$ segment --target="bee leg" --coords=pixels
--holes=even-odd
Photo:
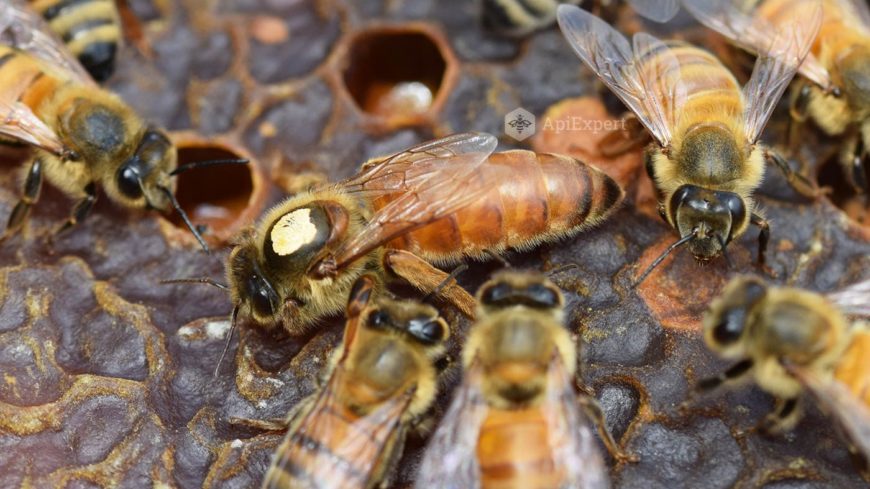
[[[804,196],[811,198],[819,198],[823,193],[820,188],[801,173],[792,169],[787,160],[778,153],[772,150],[768,149],[764,151],[764,158],[769,163],[773,163],[783,174],[791,186],[799,193]]]
[[[775,407],[773,412],[769,414],[761,421],[756,430],[764,434],[773,435],[783,432],[794,423],[799,412],[798,407],[798,398],[783,399],[777,398]]]
[[[595,424],[601,438],[610,454],[619,462],[634,462],[638,461],[638,457],[622,450],[607,427],[604,414],[596,398],[588,393],[588,389],[584,388],[578,398],[581,407],[592,420]]]
[[[750,222],[759,228],[758,243],[758,266],[771,275],[776,275],[774,271],[767,266],[767,259],[766,254],[770,237],[770,226],[768,221],[756,213],[752,213]]]
[[[808,107],[812,90],[811,86],[802,80],[793,92],[790,107],[790,118],[788,123],[787,136],[787,142],[790,154],[797,156],[802,142],[800,137],[803,131],[804,124],[808,117]]]
[[[260,431],[283,432],[287,432],[289,425],[286,418],[278,418],[261,420],[257,419],[230,417],[228,422],[233,425],[237,425],[255,429]]]
[[[33,204],[37,201],[40,193],[42,182],[42,161],[37,157],[33,162],[26,177],[23,196],[18,202],[10,215],[4,234],[0,237],[0,241],[16,233],[21,227],[25,221]]]
[[[678,408],[682,414],[686,414],[691,404],[695,399],[698,394],[715,390],[725,383],[732,380],[738,379],[749,372],[754,364],[751,359],[742,359],[723,372],[714,377],[707,378],[700,380],[690,392],[686,400]]]
[[[85,187],[85,197],[78,201],[75,206],[72,213],[66,222],[61,225],[54,233],[55,236],[62,234],[83,220],[90,212],[96,199],[96,195],[95,184],[92,182]]]
[[[386,268],[405,280],[417,289],[427,293],[437,289],[450,275],[438,269],[414,254],[403,250],[389,250],[384,257],[384,264]],[[458,284],[454,282],[443,286],[439,294],[456,307],[466,316],[471,319],[475,319],[476,300]]]

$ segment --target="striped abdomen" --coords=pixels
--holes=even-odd
[[[388,246],[409,251],[435,262],[449,262],[466,256],[481,257],[487,252],[500,252],[508,248],[527,249],[537,244],[573,234],[601,221],[613,211],[621,200],[623,192],[616,182],[597,169],[578,160],[563,155],[537,154],[529,151],[517,150],[493,154],[476,172],[476,176],[492,183],[492,188],[484,197],[460,211],[392,241]],[[386,205],[380,201],[377,206]]]
[[[855,331],[849,345],[839,361],[835,374],[835,378],[842,383],[870,409],[870,363],[868,359],[870,355],[870,331],[863,329]]]
[[[66,45],[68,49],[82,64],[96,81],[106,80],[114,69],[115,56],[121,37],[120,20],[115,0],[31,0],[32,7],[41,14],[53,31]]]
[[[58,88],[67,81],[58,73],[47,70],[44,64],[37,59],[26,53],[0,44],[0,100],[11,102],[21,102],[28,106],[35,114],[40,115],[39,107],[44,100],[55,94]]]
[[[641,77],[659,89],[658,99],[663,102],[665,113],[675,110],[677,119],[674,133],[679,133],[698,123],[721,123],[729,127],[742,120],[744,109],[741,87],[733,75],[715,56],[704,50],[683,42],[675,41],[666,41],[663,46],[643,54],[639,54]],[[673,80],[678,80],[685,89],[685,100],[676,108],[671,107],[673,99],[666,87],[673,86]],[[669,57],[674,57],[678,63],[668,62]]]
[[[477,454],[481,478],[481,489],[549,489],[561,487],[564,477],[564,467],[559,467],[552,452],[548,422],[542,409],[536,408],[509,410],[499,410],[491,408],[481,427],[478,441]]]
[[[397,413],[392,423],[373,424],[336,404],[320,407],[317,402],[311,411],[305,415],[297,426],[293,427],[276,452],[263,485],[265,489],[281,489],[301,487],[310,488],[369,488],[376,482],[384,468],[384,461],[389,458],[399,432],[401,413]]]

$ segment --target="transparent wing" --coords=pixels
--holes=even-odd
[[[498,176],[493,172],[476,172],[497,146],[497,139],[490,134],[465,133],[426,143],[385,159],[364,166],[361,174],[337,185],[344,190],[373,197],[386,195],[390,201],[379,209],[359,233],[343,243],[334,253],[335,267],[340,268],[396,237],[430,223],[457,211],[481,198],[491,189],[490,183]]]
[[[477,444],[481,426],[487,414],[488,408],[482,393],[482,369],[475,362],[464,376],[462,384],[457,390],[449,408],[436,431],[431,438],[425,452],[415,486],[418,489],[475,489],[480,487],[480,471],[477,459]]]
[[[675,16],[679,9],[679,0],[628,0],[628,2],[637,13],[646,18],[656,22],[663,23],[667,22]]]
[[[836,419],[850,441],[866,460],[870,460],[870,408],[838,381],[822,379],[812,372],[794,367],[789,367],[790,372],[798,378],[823,411]]]
[[[667,147],[672,140],[672,129],[676,124],[679,111],[686,97],[686,91],[679,78],[679,62],[662,42],[649,35],[641,33],[634,37],[634,51],[624,36],[602,20],[575,6],[561,5],[558,9],[558,20],[561,30],[575,52],[583,61],[637,116],[640,121],[662,146]]]
[[[7,96],[12,94],[2,93],[0,97],[0,134],[40,148],[59,156],[65,154],[65,148],[58,136],[33,113],[29,107],[19,102],[9,100]]]
[[[747,105],[744,117],[745,130],[749,141],[754,143],[759,137],[780,98],[808,53],[821,25],[822,15],[821,4],[817,2],[814,8],[801,11],[802,17],[790,23],[781,23],[773,27],[758,20],[755,23],[757,29],[772,29],[774,33],[771,40],[765,45],[759,46],[759,54],[751,78],[744,87],[743,94]]]
[[[609,480],[604,462],[585,417],[580,412],[571,379],[561,362],[561,357],[554,355],[549,367],[546,403],[544,409],[547,414],[550,436],[550,442],[557,467],[564,467],[566,474],[565,487],[584,489],[604,489],[609,487]]]
[[[686,8],[701,23],[723,35],[742,48],[765,57],[782,56],[781,62],[787,65],[794,64],[794,57],[798,58],[799,71],[803,76],[828,91],[833,90],[833,83],[827,70],[816,57],[808,52],[818,31],[822,18],[821,5],[818,0],[797,0],[789,5],[791,15],[781,17],[776,26],[769,23],[762,16],[742,11],[732,1],[704,0],[683,0]],[[768,69],[773,76],[777,71]],[[790,42],[794,43],[793,47],[786,46]],[[757,71],[761,63],[756,63]],[[789,78],[783,85],[788,85]],[[770,75],[771,80],[777,79]]]
[[[853,284],[841,290],[827,295],[827,298],[841,309],[846,315],[870,318],[870,278]]]
[[[402,415],[406,410],[413,396],[413,389],[387,401],[369,414],[355,419],[339,400],[339,390],[347,381],[345,368],[339,363],[333,372],[328,383],[320,392],[313,405],[294,431],[289,432],[274,458],[267,479],[273,474],[293,473],[300,465],[311,479],[319,481],[342,481],[350,473],[357,477],[370,477],[386,447],[388,439],[400,427]]]
[[[93,80],[77,60],[69,53],[64,45],[51,31],[43,19],[22,0],[4,0],[0,5],[0,43],[28,53],[46,62],[76,81],[87,84],[94,84]]]

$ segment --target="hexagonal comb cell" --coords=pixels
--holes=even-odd
[[[341,78],[344,86],[358,109],[390,126],[410,125],[423,122],[431,114],[436,113],[447,94],[455,74],[455,57],[443,37],[425,26],[409,26],[405,27],[384,27],[361,32],[352,36],[347,40],[342,67]]]
[[[193,136],[177,137],[178,166],[197,162],[245,159],[250,160],[248,165],[221,164],[196,168],[180,173],[177,178],[177,199],[195,226],[204,226],[203,236],[210,242],[226,242],[243,227],[255,219],[263,209],[266,193],[266,187],[260,167],[244,150],[234,144],[217,140],[206,141]],[[176,213],[171,215],[170,220],[177,227],[187,231],[180,215]]]

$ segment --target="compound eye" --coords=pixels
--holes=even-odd
[[[443,324],[439,321],[426,318],[419,318],[411,321],[408,328],[409,333],[426,345],[432,345],[442,341],[445,337],[445,330]]]
[[[131,166],[125,165],[119,169],[117,176],[117,182],[119,190],[127,197],[132,199],[136,199],[142,197],[142,189],[140,183],[140,176],[137,170]]]
[[[266,317],[272,317],[276,312],[276,305],[279,299],[269,283],[259,276],[254,275],[249,278],[248,285],[248,290],[252,306],[259,316]]]
[[[745,221],[747,213],[745,205],[742,199],[737,194],[730,194],[722,197],[722,201],[727,207],[731,216],[731,228],[729,232],[728,241],[730,241],[733,235],[734,230],[742,223]]]
[[[528,287],[526,291],[527,296],[532,303],[544,308],[551,308],[559,306],[561,301],[557,292],[546,286],[541,284],[535,284]]]
[[[505,283],[499,283],[484,291],[481,297],[481,302],[486,305],[498,305],[512,295],[513,290],[511,286]]]
[[[381,310],[378,310],[371,312],[368,318],[368,325],[374,328],[384,328],[388,326],[391,322],[390,316],[385,312]]]
[[[741,336],[745,326],[745,311],[742,309],[732,310],[727,312],[716,325],[713,330],[713,337],[720,345],[729,345],[735,343]]]

